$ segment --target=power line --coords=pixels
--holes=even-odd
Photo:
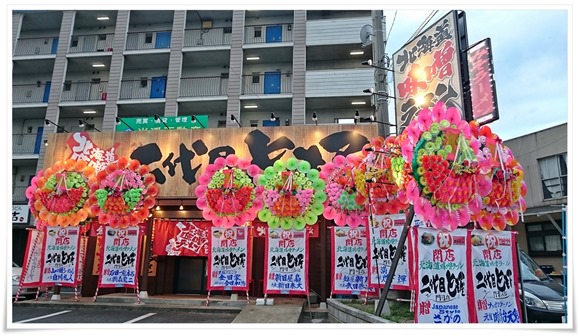
[[[397,13],[398,10],[395,10],[394,17],[393,17],[391,26],[387,34],[385,41],[385,50],[387,50],[386,46],[387,46],[388,41],[392,30],[396,19]]]
[[[423,22],[417,29],[414,33],[405,44],[409,43],[410,41],[414,39],[427,24],[433,17],[437,14],[438,10],[433,10]]]

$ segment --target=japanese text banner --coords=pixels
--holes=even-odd
[[[40,286],[42,281],[41,277],[42,267],[43,241],[45,232],[38,230],[30,230],[27,243],[20,281],[20,285],[25,286]]]
[[[468,236],[467,230],[449,231],[413,227],[412,230],[417,230],[414,234],[415,241],[414,245],[417,258],[416,268],[417,280],[415,318],[415,323],[439,323],[443,324],[454,323],[469,323],[468,296],[468,272],[467,263],[469,259]]]
[[[137,271],[139,263],[140,240],[140,232],[139,228],[133,227],[122,229],[118,229],[107,227],[102,240],[101,265],[98,283],[98,287],[117,287],[138,288],[137,279],[138,274]]]
[[[44,249],[42,279],[43,285],[52,286],[56,285],[63,286],[76,286],[78,282],[78,278],[77,274],[78,270],[79,248],[80,242],[80,227],[74,227],[60,228],[52,227],[47,227],[44,236]]]
[[[352,228],[348,227],[331,227],[331,274],[333,274],[331,281],[331,294],[337,294],[360,295],[369,291],[368,284],[368,276],[369,278],[367,247],[367,229],[363,227]],[[371,287],[370,292],[375,292]]]
[[[198,222],[188,221],[157,221],[154,225],[153,255],[186,256],[201,256],[206,257],[209,253],[209,244],[208,239],[211,222],[203,221]]]
[[[517,269],[518,257],[515,241],[515,232],[503,231],[498,232],[478,230],[472,230],[471,235],[471,266],[473,297],[474,302],[470,305],[475,311],[473,312],[477,323],[521,323],[521,315],[519,301],[518,267]]]
[[[265,266],[265,274],[264,293],[269,294],[308,294],[308,253],[307,234],[305,230],[297,231],[298,230],[269,229],[266,241]]]
[[[251,259],[249,245],[250,240],[248,227],[241,227],[225,228],[211,227],[209,266],[208,289],[213,290],[249,290],[249,282]]]
[[[395,215],[376,215],[372,217],[372,223],[369,216],[369,222],[370,228],[368,231],[369,235],[368,244],[368,256],[370,272],[369,279],[369,286],[375,288],[379,287],[383,289],[400,239],[402,235],[402,231],[405,224],[405,214],[397,214]],[[410,288],[409,278],[410,280],[409,245],[408,239],[405,243],[397,266],[392,280],[391,289],[406,290]]]

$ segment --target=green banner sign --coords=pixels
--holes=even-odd
[[[195,120],[190,116],[180,116],[160,117],[158,121],[153,117],[122,118],[120,118],[120,122],[116,126],[116,131],[132,131],[130,130],[139,131],[147,130],[180,129],[186,129],[207,128],[208,122],[208,115],[202,115],[200,116],[195,116]]]

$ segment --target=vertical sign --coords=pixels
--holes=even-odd
[[[41,285],[42,258],[44,235],[44,231],[36,230],[30,230],[27,243],[22,269],[22,276],[20,279],[20,285],[27,287],[37,287]]]
[[[102,241],[100,271],[98,283],[98,287],[118,287],[137,288],[137,271],[139,263],[140,240],[140,230],[137,226],[124,229],[117,229],[109,227],[105,227]]]
[[[369,279],[369,286],[376,288],[383,288],[395,255],[405,222],[405,214],[397,214],[395,215],[375,215],[369,218],[370,227],[369,231],[368,248],[367,246],[370,272]],[[404,246],[392,280],[391,289],[402,290],[408,290],[410,283],[409,244],[407,239]]]
[[[42,278],[43,285],[52,286],[56,285],[61,286],[76,286],[78,281],[77,277],[79,256],[80,236],[80,227],[68,227],[64,228],[54,227],[45,227],[46,232],[44,242],[44,252]]]
[[[308,295],[309,290],[308,285],[308,252],[307,235],[305,230],[299,231],[295,230],[273,229],[269,228],[266,240],[265,267],[265,274],[264,293],[269,294],[301,294]]]
[[[208,289],[213,290],[248,290],[250,273],[251,257],[249,251],[249,232],[248,227],[241,227],[225,228],[211,227],[209,266]]]
[[[457,107],[463,115],[463,100],[462,77],[460,67],[460,53],[458,27],[457,23],[458,11],[451,11],[404,46],[393,55],[394,66],[394,81],[396,102],[395,109],[398,135],[402,132],[416,115],[420,109],[434,106],[436,102],[443,101],[449,107]]]
[[[467,53],[468,66],[470,86],[470,92],[472,108],[472,116],[468,120],[477,120],[481,126],[499,119],[493,64],[490,39],[486,38],[470,47]]]
[[[360,295],[369,291],[373,291],[373,289],[369,290],[368,285],[369,278],[367,247],[367,229],[363,227],[352,228],[348,227],[331,227],[331,271],[333,275],[331,279],[331,294]]]
[[[417,260],[415,264],[417,277],[415,323],[436,323],[440,324],[463,323],[469,323],[468,298],[468,278],[467,263],[470,251],[468,247],[467,230],[448,231],[414,227],[415,249]]]
[[[521,314],[519,301],[518,266],[518,254],[515,242],[515,232],[503,231],[499,232],[478,230],[472,230],[471,235],[471,267],[473,295],[473,302],[469,305],[475,310],[474,315],[477,323],[521,323]]]

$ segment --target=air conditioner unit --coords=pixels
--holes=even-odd
[[[203,21],[202,24],[202,28],[204,29],[208,29],[213,27],[213,21]]]

